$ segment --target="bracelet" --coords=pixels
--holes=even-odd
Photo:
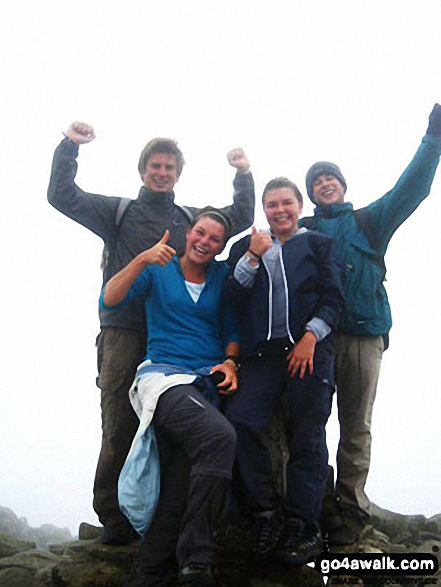
[[[261,257],[261,256],[257,254],[250,248],[248,248],[248,252],[253,256],[258,259],[262,258]]]
[[[226,357],[225,355],[224,362],[227,360],[230,360],[235,364],[236,368],[238,367],[239,363],[239,359],[237,356],[233,355],[227,355]]]

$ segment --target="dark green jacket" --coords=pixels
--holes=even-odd
[[[386,348],[388,344],[388,333],[392,325],[391,311],[383,281],[386,273],[384,258],[389,242],[396,229],[413,213],[418,206],[429,194],[441,153],[441,139],[430,135],[426,135],[411,162],[394,187],[382,197],[359,211],[354,211],[351,203],[325,205],[315,208],[314,216],[301,219],[299,225],[325,233],[333,237],[337,245],[337,250],[346,267],[346,277],[345,288],[346,308],[340,319],[338,330],[351,335],[367,335],[372,336],[383,335]]]

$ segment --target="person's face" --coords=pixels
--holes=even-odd
[[[164,153],[155,153],[148,158],[146,165],[145,172],[141,174],[141,178],[146,188],[147,188],[155,192],[163,192],[163,193],[172,191],[179,178],[177,172],[177,160],[176,155]]]
[[[297,199],[292,189],[283,187],[268,191],[265,195],[264,204],[264,211],[272,233],[283,242],[298,230],[298,221],[302,211],[303,205]]]
[[[225,228],[218,222],[208,217],[202,217],[187,233],[186,250],[185,255],[190,262],[199,265],[207,265],[213,260],[215,256],[221,253],[225,245]]]
[[[313,197],[314,201],[317,205],[332,204],[339,204],[344,202],[345,191],[342,185],[335,176],[328,174],[324,175],[320,175],[312,184],[313,190]]]

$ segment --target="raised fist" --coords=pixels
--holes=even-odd
[[[65,134],[69,139],[78,144],[83,144],[88,143],[95,139],[95,135],[93,127],[83,122],[75,121],[70,125]]]
[[[249,161],[244,152],[242,148],[234,148],[227,153],[227,159],[230,165],[236,168],[239,173],[243,173],[247,171],[250,167]]]

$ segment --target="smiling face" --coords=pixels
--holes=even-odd
[[[164,193],[172,191],[179,178],[177,171],[177,159],[175,155],[164,153],[154,153],[148,158],[144,173],[141,173],[141,178],[146,188],[156,192],[162,192]]]
[[[266,192],[264,200],[264,211],[272,232],[278,238],[283,242],[298,230],[298,221],[301,214],[303,205],[299,202],[291,188],[283,187]]]
[[[345,190],[343,186],[335,176],[330,174],[317,176],[312,185],[313,195],[313,200],[317,205],[334,204],[339,204],[344,202]]]
[[[207,216],[202,216],[198,221],[187,233],[185,257],[187,262],[193,265],[206,266],[213,260],[215,256],[221,253],[224,248],[225,244],[226,231],[224,226],[220,223]]]

